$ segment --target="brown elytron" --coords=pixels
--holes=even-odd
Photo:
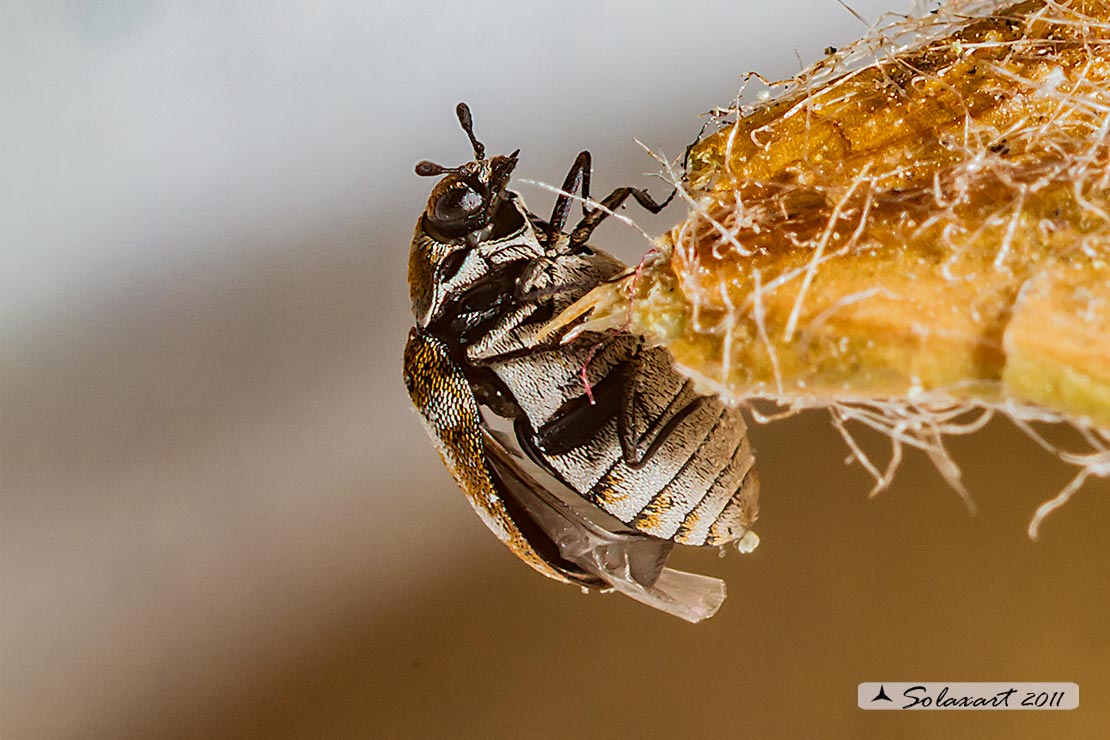
[[[686,173],[689,217],[661,238],[639,274],[593,292],[567,314],[574,317],[593,309],[591,328],[622,325],[668,347],[682,370],[725,399],[771,398],[791,406],[820,405],[888,432],[894,440],[927,448],[946,467],[940,439],[960,410],[975,408],[1068,421],[1085,435],[1087,449],[1071,459],[1086,475],[1110,475],[1110,62],[1110,6],[1103,1],[949,4],[939,14],[889,32],[917,31],[924,37],[905,51],[877,36],[861,43],[871,62],[849,70],[838,52],[791,82],[782,98],[747,108],[691,149]],[[872,467],[881,487],[890,476]]]

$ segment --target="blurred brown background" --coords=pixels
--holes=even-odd
[[[763,484],[760,549],[749,556],[684,551],[677,564],[727,578],[731,596],[715,620],[693,627],[616,596],[582,595],[536,576],[489,536],[437,459],[408,404],[400,378],[400,352],[410,319],[403,271],[411,230],[431,183],[411,174],[418,158],[456,163],[469,155],[451,107],[466,98],[475,110],[478,134],[494,152],[522,147],[521,177],[557,183],[580,147],[594,150],[598,193],[655,169],[631,137],[675,154],[698,133],[699,112],[728,101],[749,68],[778,77],[863,30],[836,2],[588,3],[251,3],[64,0],[9,8],[0,35],[0,85],[4,98],[3,288],[0,735],[5,740],[101,738],[776,737],[1103,737],[1110,721],[1109,485],[1095,480],[1030,543],[1024,529],[1034,508],[1070,476],[1003,422],[953,446],[981,510],[973,517],[922,458],[910,457],[891,491],[868,501],[869,481],[821,414],[753,429]],[[855,708],[855,685],[863,680],[1076,681],[1082,708],[1072,713],[866,713]],[[596,239],[629,258],[644,249],[634,232],[612,223]],[[873,20],[889,3],[855,0],[853,7]],[[640,222],[656,232],[679,217],[670,211]],[[521,185],[538,211],[551,196]]]

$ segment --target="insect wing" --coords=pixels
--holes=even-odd
[[[647,605],[693,623],[699,622],[714,615],[726,597],[726,585],[720,579],[663,567],[675,543],[625,528],[620,531],[612,531],[596,524],[531,478],[516,462],[512,454],[492,437],[489,441],[490,463],[534,521],[558,547],[561,557],[596,577],[603,585]]]

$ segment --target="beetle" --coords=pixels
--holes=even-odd
[[[599,223],[630,197],[652,212],[659,212],[675,194],[658,204],[646,191],[622,186],[590,208],[591,155],[584,150],[577,156],[547,221],[535,216],[508,186],[519,152],[488,157],[475,135],[470,109],[461,102],[455,112],[473,150],[474,160],[454,168],[423,161],[415,166],[418,176],[440,176],[416,225],[407,268],[415,323],[404,351],[404,380],[413,403],[444,462],[486,526],[520,558],[543,575],[588,589],[615,590],[695,622],[713,613],[724,596],[723,582],[664,567],[674,544],[707,545],[755,541],[748,528],[757,516],[758,481],[744,422],[738,411],[695,392],[692,382],[674,371],[667,349],[646,346],[641,337],[621,331],[549,337],[542,329],[556,316],[596,286],[627,274],[624,263],[586,243]],[[578,190],[583,203],[581,220],[569,232],[564,229]]]

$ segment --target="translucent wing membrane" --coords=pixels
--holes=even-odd
[[[699,622],[716,614],[726,595],[726,584],[719,579],[665,567],[665,562],[675,543],[644,535],[624,527],[604,528],[595,522],[601,512],[593,512],[588,516],[551,492],[548,486],[542,485],[520,466],[521,461],[495,436],[487,433],[488,456],[493,467],[534,521],[556,544],[562,557],[605,583],[608,587],[645,604],[691,622]]]

